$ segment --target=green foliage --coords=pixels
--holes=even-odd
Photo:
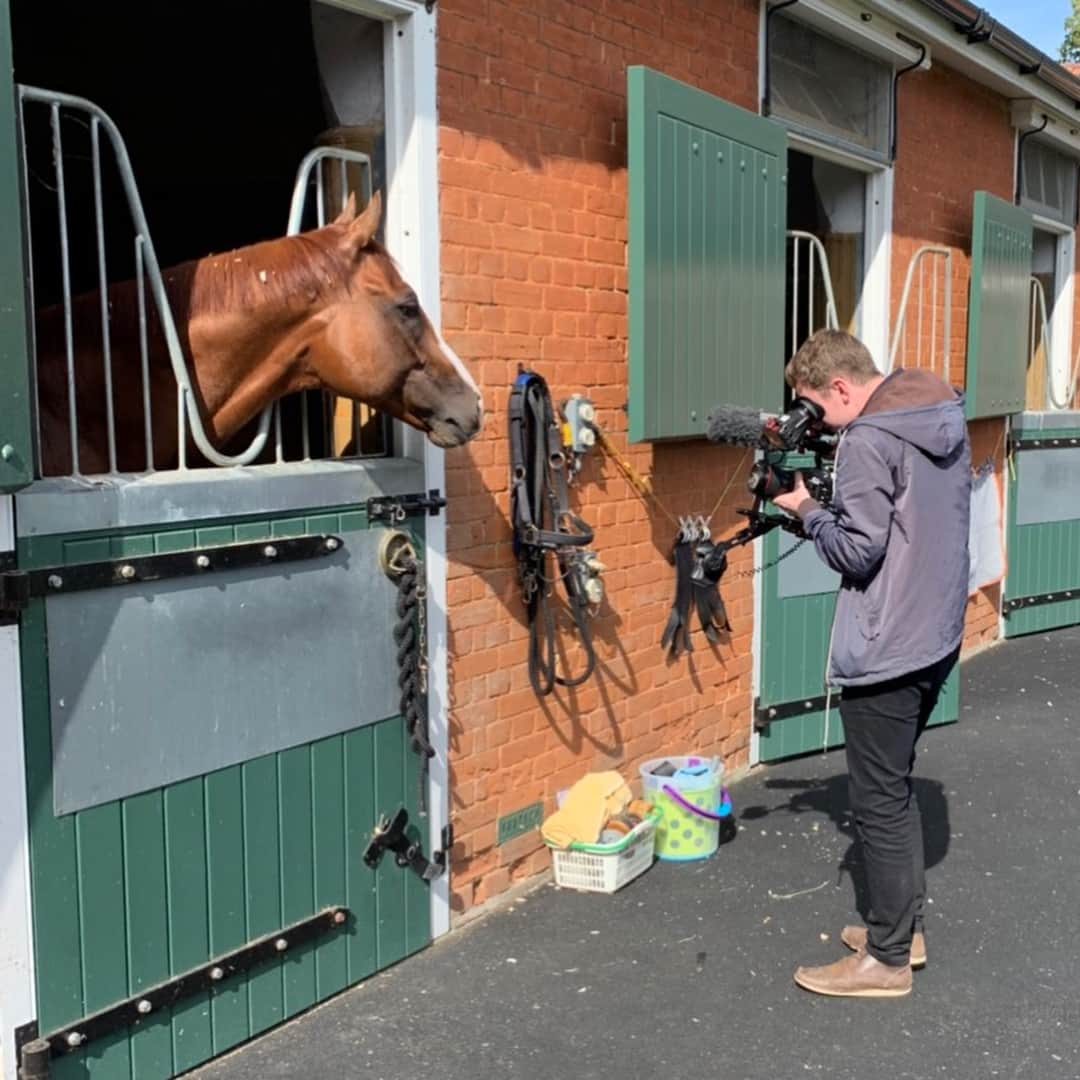
[[[1072,0],[1072,10],[1070,15],[1066,18],[1064,26],[1065,34],[1060,50],[1060,58],[1062,62],[1080,63],[1080,0]]]

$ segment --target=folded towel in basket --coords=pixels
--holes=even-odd
[[[563,806],[545,820],[541,830],[544,840],[556,848],[567,848],[572,842],[596,843],[607,820],[625,809],[633,797],[631,791],[617,771],[589,773],[573,785],[568,792]]]

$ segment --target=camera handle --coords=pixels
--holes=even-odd
[[[746,544],[776,528],[780,528],[802,539],[807,539],[800,520],[788,515],[767,515],[762,509],[764,500],[758,497],[750,509],[738,509],[737,512],[747,517],[749,523],[729,539],[715,546],[718,550],[726,551]]]

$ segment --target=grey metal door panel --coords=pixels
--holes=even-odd
[[[784,532],[780,538],[780,554],[785,557],[778,567],[778,593],[780,598],[815,595],[822,593],[836,593],[840,585],[840,575],[831,569],[819,556],[812,541],[800,542],[796,537]],[[787,555],[796,545],[800,545],[794,554]]]
[[[1016,487],[1016,525],[1040,524],[1080,519],[1080,448],[1027,450],[1016,455],[1017,482]]]
[[[55,813],[62,814],[132,795],[384,719],[397,711],[396,660],[392,636],[396,591],[377,567],[378,532],[347,532],[343,549],[317,561],[189,579],[48,597],[47,604],[51,716],[55,777]]]

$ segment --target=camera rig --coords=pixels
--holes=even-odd
[[[832,501],[834,465],[837,442],[836,436],[825,432],[823,424],[824,411],[818,403],[796,396],[787,412],[780,415],[766,414],[740,407],[718,406],[710,413],[707,432],[710,441],[743,446],[760,450],[763,456],[754,463],[747,481],[747,489],[754,498],[753,507],[737,511],[748,518],[747,526],[723,544],[728,549],[742,545],[778,527],[805,539],[800,522],[787,515],[770,515],[764,511],[764,502],[795,488],[796,470],[801,472],[810,495],[825,507]],[[784,467],[785,456],[793,452],[814,454],[814,465],[797,470]]]

